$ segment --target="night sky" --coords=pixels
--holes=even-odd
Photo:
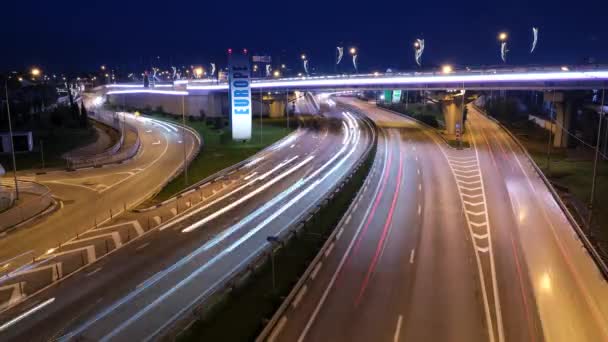
[[[329,0],[275,1],[160,1],[156,0],[58,1],[4,0],[2,4],[0,71],[26,68],[32,65],[40,65],[44,70],[69,71],[94,70],[104,63],[124,70],[137,71],[154,61],[157,66],[204,64],[214,61],[224,66],[226,49],[246,47],[253,53],[268,53],[274,57],[283,56],[282,63],[300,67],[299,54],[304,51],[309,55],[311,67],[332,72],[335,47],[340,42],[346,47],[353,45],[359,48],[360,71],[384,70],[389,67],[402,70],[414,68],[412,44],[416,37],[425,38],[427,47],[423,58],[427,67],[447,63],[463,66],[491,65],[500,63],[497,35],[502,29],[510,33],[509,64],[550,64],[554,65],[582,63],[587,57],[593,57],[597,63],[608,63],[608,0],[574,1],[557,0],[501,1],[333,1]],[[539,44],[534,55],[529,54],[533,25],[540,28]]]

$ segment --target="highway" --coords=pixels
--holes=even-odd
[[[279,234],[313,210],[319,198],[330,191],[357,161],[372,137],[372,131],[363,121],[338,109],[319,122],[319,127],[301,129],[286,139],[261,152],[239,168],[222,174],[181,199],[182,210],[173,204],[147,213],[129,213],[107,227],[113,238],[106,236],[86,252],[78,251],[75,255],[87,259],[88,251],[104,253],[104,241],[111,240],[112,252],[54,286],[34,295],[24,302],[0,314],[0,340],[68,340],[78,338],[89,340],[142,340],[158,338],[175,322],[191,313],[193,308],[224,283],[233,271],[250,262],[267,246],[266,236]],[[90,231],[93,235],[105,228]],[[120,248],[114,248],[117,241]]]
[[[49,187],[54,197],[61,201],[61,208],[53,214],[31,226],[17,230],[0,239],[0,265],[4,266],[2,273],[12,271],[32,261],[32,258],[40,256],[88,229],[110,219],[110,215],[116,216],[137,205],[156,193],[171,176],[179,172],[183,164],[183,154],[182,133],[176,127],[127,115],[127,121],[137,127],[142,143],[140,150],[134,158],[121,164],[115,164],[100,168],[83,169],[71,172],[56,170],[41,175],[25,174],[27,178],[41,183]],[[187,155],[191,155],[197,151],[201,142],[191,133],[186,133]]]
[[[606,283],[546,187],[511,138],[494,123],[471,108],[467,130],[473,148],[460,150],[450,148],[428,128],[411,120],[358,100],[342,98],[344,102],[370,117],[382,128],[378,143],[378,151],[370,179],[352,213],[345,221],[335,246],[305,283],[306,288],[285,314],[281,325],[271,336],[273,341],[607,341],[608,291]]]

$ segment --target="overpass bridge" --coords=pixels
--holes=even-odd
[[[329,75],[294,77],[271,79],[254,79],[251,84],[251,88],[266,91],[306,90],[369,90],[392,89],[429,90],[462,89],[475,90],[494,89],[515,90],[520,89],[533,90],[586,89],[601,88],[608,85],[608,66],[578,66],[574,67],[534,67],[471,69],[449,73],[435,72],[385,73],[346,75]],[[227,82],[208,79],[206,80],[179,80],[172,83],[159,84],[146,88],[141,84],[116,84],[106,85],[107,95],[120,94],[133,94],[142,93],[185,96],[228,91]]]

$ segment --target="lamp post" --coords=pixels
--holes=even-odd
[[[598,128],[598,130],[596,146],[594,162],[592,181],[591,187],[591,191],[589,203],[588,222],[588,227],[591,227],[592,220],[593,208],[595,196],[595,192],[599,155],[599,151],[601,138],[601,132],[602,122],[604,117],[605,89],[602,89],[602,97]]]
[[[501,58],[503,61],[503,63],[506,63],[506,59],[508,51],[507,46],[508,35],[506,32],[502,32],[498,34],[498,39],[501,43]]]
[[[351,47],[349,50],[349,52],[352,56],[353,65],[355,70],[355,73],[358,73],[358,69],[357,62],[358,52],[356,48],[355,47]]]
[[[276,273],[275,269],[274,252],[274,246],[271,251],[271,258],[272,278],[272,287],[274,293],[276,290]],[[277,236],[269,236],[268,235],[267,240],[273,247],[275,244],[280,244],[280,242]]]
[[[183,159],[184,177],[186,186],[188,185],[188,181],[187,160],[187,154],[186,141],[186,137],[185,130],[186,132],[185,124],[186,126],[185,119],[185,97],[186,96],[182,95],[182,142],[184,147],[183,150]]]
[[[11,149],[12,158],[13,164],[13,170],[15,190],[16,195],[15,199],[18,200],[19,198],[19,190],[17,178],[16,167],[16,162],[14,146],[11,117],[9,101],[7,81],[5,79],[5,93],[7,112],[9,127],[9,138]]]
[[[300,57],[303,62],[304,71],[308,77],[309,72],[308,71],[308,60],[306,54],[301,54],[301,56]]]

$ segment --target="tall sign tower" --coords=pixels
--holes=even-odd
[[[232,49],[228,49],[229,67],[229,93],[231,108],[231,114],[230,119],[232,135],[233,140],[247,140],[251,139],[252,121],[251,79],[250,64],[246,49],[244,49],[242,54],[232,54]]]

